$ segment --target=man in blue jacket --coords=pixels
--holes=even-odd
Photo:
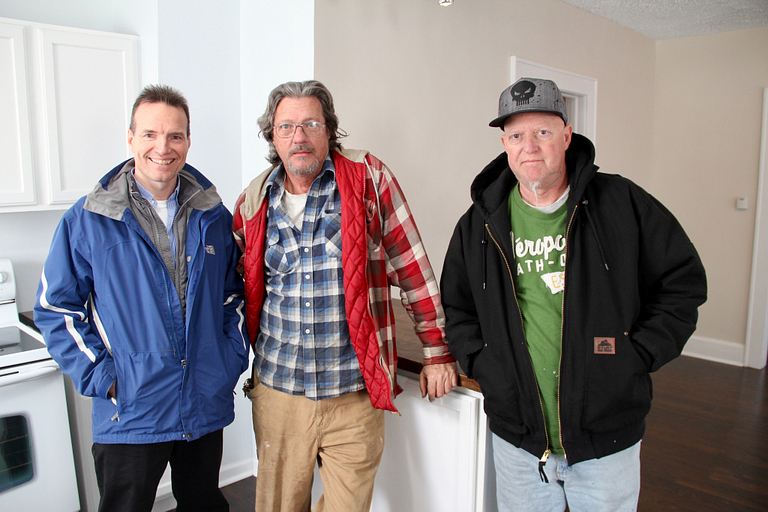
[[[706,299],[706,275],[697,252],[678,221],[660,202],[634,183],[620,176],[597,172],[594,146],[587,138],[573,132],[560,90],[553,81],[524,77],[501,93],[498,115],[489,125],[503,129],[501,140],[505,150],[475,178],[471,190],[473,204],[458,223],[447,252],[441,283],[449,348],[468,375],[480,383],[493,441],[499,511],[540,511],[609,512],[636,510],[640,489],[640,445],[652,396],[651,373],[679,355],[697,323],[697,309]]]
[[[172,487],[178,511],[227,511],[228,505],[218,486],[223,441],[222,429],[234,420],[233,390],[249,359],[243,312],[243,282],[236,270],[239,254],[231,232],[232,218],[211,182],[185,161],[190,144],[189,111],[185,97],[168,86],[147,86],[134,103],[127,139],[135,158],[122,163],[105,175],[93,190],[65,213],[55,233],[38,290],[35,318],[51,354],[82,395],[92,397],[93,454],[101,499],[98,511],[151,511],[160,479],[169,461],[172,469]]]

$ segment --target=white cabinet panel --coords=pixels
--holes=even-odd
[[[376,482],[372,507],[373,512],[400,511],[404,510],[446,512],[482,511],[485,462],[485,416],[482,410],[482,398],[477,394],[459,388],[432,403],[421,397],[418,380],[399,373],[398,380],[405,391],[394,401],[403,417],[387,416],[386,447]]]
[[[486,483],[487,459],[486,441],[487,433],[487,419],[482,409],[482,394],[459,388],[432,403],[421,397],[418,380],[408,373],[398,372],[398,381],[405,391],[394,402],[402,416],[387,414],[385,449],[375,483],[371,512],[417,511],[422,512],[482,512],[489,509],[488,491]],[[323,491],[319,471],[316,467],[312,498],[315,503]]]
[[[24,26],[0,22],[0,89],[0,140],[2,155],[0,162],[0,204],[15,205],[32,205],[36,201],[29,121],[29,106],[27,94],[27,73],[25,55]]]
[[[138,36],[71,28],[0,18],[0,142],[3,158],[0,162],[0,212],[66,208],[91,190],[98,179],[110,168],[131,155],[126,138],[132,104],[138,93]]]
[[[137,94],[137,59],[134,39],[108,35],[41,28],[40,35],[43,56],[45,107],[45,125],[48,131],[47,143],[52,204],[70,204],[91,190],[95,182],[111,165],[130,156],[126,138],[132,103]]]

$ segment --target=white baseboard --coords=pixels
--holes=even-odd
[[[220,487],[223,487],[252,476],[256,475],[254,470],[255,466],[255,458],[247,458],[222,467],[220,471],[219,483]]]
[[[693,336],[687,343],[683,351],[683,355],[738,366],[744,366],[745,348],[744,344],[697,336]]]

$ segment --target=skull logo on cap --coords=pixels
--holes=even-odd
[[[527,105],[534,94],[537,86],[532,82],[528,81],[520,81],[511,91],[511,95],[514,102],[518,105]]]

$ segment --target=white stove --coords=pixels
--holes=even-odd
[[[0,327],[0,368],[8,366],[14,366],[38,361],[51,360],[41,335],[37,332],[20,322]]]
[[[63,376],[58,366],[49,355],[41,335],[20,321],[15,297],[16,283],[10,259],[0,259],[0,510],[26,512],[60,510],[66,512],[80,510]]]
[[[20,365],[44,361],[50,361],[54,364],[47,350],[41,334],[20,321],[16,300],[16,283],[12,265],[9,259],[0,258],[0,376],[13,372],[20,372],[25,369]]]

